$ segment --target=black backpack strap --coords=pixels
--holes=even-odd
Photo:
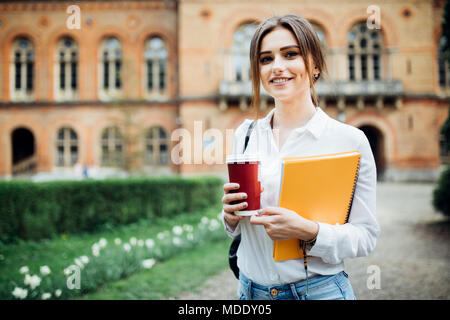
[[[253,120],[248,129],[247,132],[244,143],[244,147],[243,152],[244,153],[247,147],[251,134],[252,131],[256,123],[256,120]]]

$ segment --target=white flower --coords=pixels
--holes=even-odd
[[[21,274],[25,274],[29,273],[29,268],[26,266],[22,266],[24,267],[21,267],[19,271],[20,271]]]
[[[40,285],[41,279],[39,276],[35,275],[31,276],[28,274],[25,275],[24,283],[25,285],[29,285],[32,290],[33,290],[38,286]]]
[[[54,292],[55,297],[57,297],[57,298],[61,296],[62,292],[62,290],[58,289]]]
[[[80,259],[83,264],[85,264],[89,263],[89,258],[86,256],[81,256]]]
[[[182,227],[178,226],[174,226],[172,229],[172,231],[174,234],[179,236],[180,235],[184,232],[183,231]]]
[[[44,276],[45,276],[51,273],[51,271],[49,267],[45,265],[43,266],[41,266],[40,269],[40,273]]]
[[[175,236],[172,240],[172,241],[175,246],[180,246],[182,242],[180,238],[176,237]]]
[[[131,245],[127,243],[126,242],[123,246],[123,249],[127,252],[129,252],[131,249]]]
[[[102,248],[106,247],[107,243],[107,240],[105,238],[101,238],[98,243],[98,245]]]
[[[130,240],[130,244],[134,246],[137,244],[137,239],[135,237],[131,237]]]
[[[120,245],[122,242],[120,238],[115,238],[114,242],[115,242],[116,245]]]
[[[71,270],[69,266],[68,268],[65,268],[64,271],[64,275],[68,276],[69,275],[71,274]]]
[[[209,230],[212,231],[216,230],[220,225],[218,221],[214,219],[215,220],[211,220],[209,226]]]
[[[147,259],[142,261],[142,265],[145,269],[149,269],[152,268],[155,263],[155,260],[153,259]]]
[[[193,241],[194,239],[194,235],[192,233],[188,233],[187,238],[189,241]]]
[[[42,300],[46,300],[50,298],[51,298],[51,293],[43,293],[42,296]]]
[[[203,224],[207,224],[209,222],[209,218],[205,216],[204,215],[201,219],[201,223]]]
[[[192,232],[193,232],[194,229],[192,225],[184,224],[183,227],[184,230],[189,233]]]
[[[152,239],[148,239],[145,241],[145,245],[148,247],[146,248],[152,248],[154,245],[154,240]]]
[[[160,240],[164,239],[165,235],[163,232],[161,232],[157,234],[157,238]]]
[[[15,287],[14,292],[13,290],[12,294],[15,298],[24,299],[26,298],[28,291],[25,289],[19,287]]]
[[[93,256],[97,257],[98,255],[99,257],[101,247],[100,246],[98,243],[94,243],[92,246],[92,252]]]
[[[144,240],[141,240],[141,239],[137,241],[137,245],[140,247],[143,247],[144,245]]]

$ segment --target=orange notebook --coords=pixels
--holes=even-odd
[[[282,166],[279,206],[296,212],[306,219],[331,224],[345,224],[348,220],[359,170],[359,166],[361,155],[359,151],[352,151],[339,153],[315,156],[284,158]],[[274,242],[273,257],[275,261],[279,261],[302,258],[303,254],[299,244],[299,239],[290,239]]]

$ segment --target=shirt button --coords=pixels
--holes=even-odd
[[[270,292],[272,296],[276,296],[278,294],[278,290],[274,288],[270,291]]]

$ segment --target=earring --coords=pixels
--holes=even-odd
[[[317,81],[319,79],[320,75],[320,73],[316,73],[318,74],[314,74],[313,79],[314,77],[314,81]]]

